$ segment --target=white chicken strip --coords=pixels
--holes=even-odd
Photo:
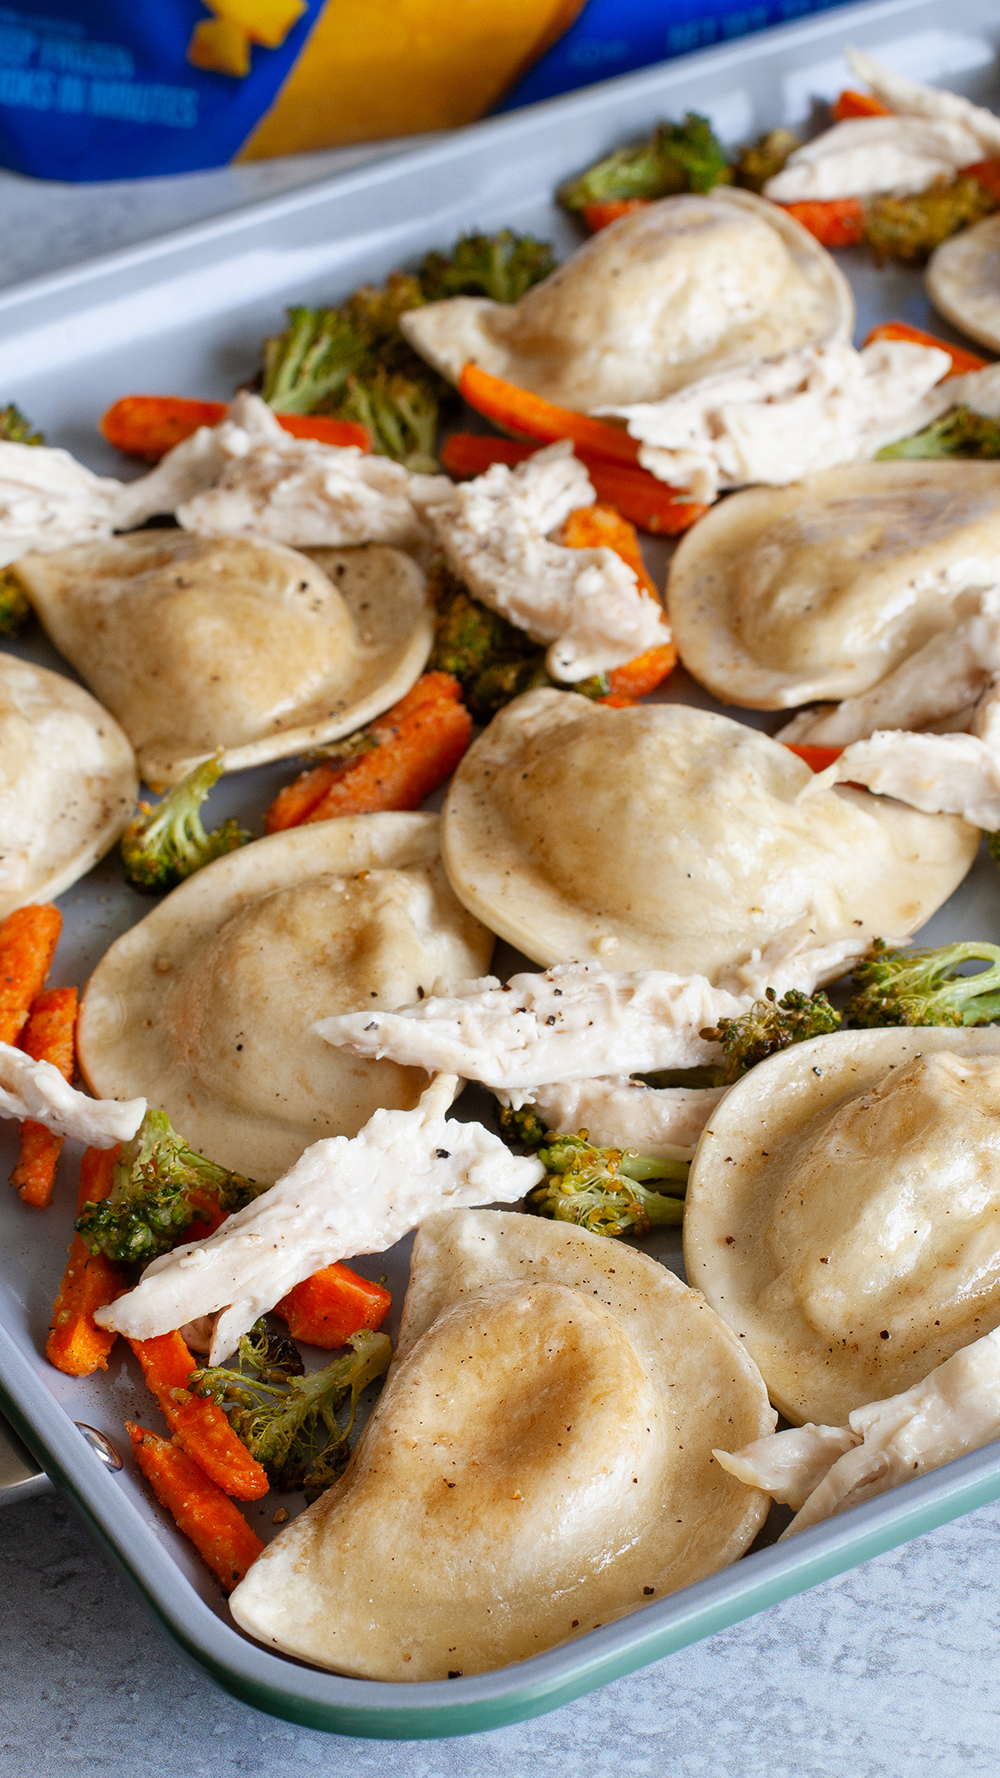
[[[100,1149],[108,1149],[131,1138],[139,1128],[147,1107],[145,1098],[123,1102],[107,1099],[93,1099],[73,1088],[54,1065],[44,1060],[34,1060],[23,1051],[6,1043],[0,1043],[0,1116],[38,1122],[57,1135]]]
[[[625,419],[630,435],[642,441],[638,459],[659,480],[687,490],[696,501],[712,502],[720,491],[756,484],[780,486],[800,480],[802,476],[872,455],[880,447],[918,430],[955,404],[951,394],[931,394],[951,366],[948,352],[900,341],[878,341],[859,352],[846,343],[833,342],[706,378],[660,401],[598,411]]]
[[[210,1363],[221,1363],[235,1348],[241,1335],[296,1284],[333,1261],[389,1247],[434,1211],[517,1200],[541,1181],[544,1170],[538,1160],[514,1157],[504,1143],[477,1123],[452,1120],[445,1115],[456,1093],[456,1077],[443,1075],[433,1081],[413,1111],[377,1111],[356,1137],[323,1139],[308,1148],[288,1173],[252,1204],[232,1216],[208,1239],[184,1245],[152,1262],[134,1289],[97,1313],[102,1326],[134,1338],[151,1338],[220,1311],[211,1342]]]
[[[544,1085],[521,1092],[501,1091],[496,1095],[503,1103],[532,1106],[548,1129],[558,1134],[574,1134],[585,1128],[591,1141],[600,1147],[631,1148],[656,1159],[692,1160],[701,1133],[727,1088],[654,1088],[625,1075]]]
[[[925,191],[936,179],[953,177],[956,172],[982,158],[981,139],[964,119],[897,115],[858,117],[839,122],[792,153],[781,172],[769,179],[763,187],[765,197],[782,204],[866,196],[878,193],[905,195]]]
[[[1000,670],[1000,611],[992,611],[1000,602],[1000,590],[994,590],[983,598],[985,611],[935,635],[868,691],[838,704],[800,713],[774,737],[787,744],[841,746],[871,737],[877,730],[898,729],[917,731],[934,727],[960,716],[967,717],[959,726],[968,726],[970,708],[977,705]]]
[[[575,458],[571,441],[561,441],[535,453],[514,469],[497,463],[475,479],[422,502],[428,520],[453,570],[462,577],[476,598],[549,647],[545,663],[553,678],[566,684],[607,671],[671,640],[670,628],[660,604],[640,587],[635,573],[610,548],[572,549],[549,540],[549,536],[575,509],[592,504],[597,499],[585,467]]]
[[[990,111],[953,92],[914,81],[897,73],[864,51],[849,46],[846,53],[849,65],[855,75],[869,86],[876,97],[893,112],[902,115],[946,120],[962,124],[975,135],[984,148],[994,151],[1000,148],[1000,118]]]
[[[919,1475],[1000,1438],[1000,1328],[955,1353],[910,1390],[854,1410],[846,1428],[808,1427],[766,1436],[732,1455],[715,1451],[716,1460],[740,1480],[800,1509],[782,1536],[788,1537]]]
[[[889,796],[923,812],[957,815],[991,833],[1000,828],[1000,755],[977,735],[915,733],[899,730],[876,731],[869,739],[851,743],[831,766],[814,776],[799,794],[799,802],[841,783],[858,783],[877,794]]]
[[[701,1038],[700,1031],[748,1009],[750,998],[713,987],[704,976],[680,976],[667,971],[615,973],[593,965],[558,965],[544,973],[515,975],[503,986],[493,976],[462,984],[448,997],[432,996],[404,1009],[340,1015],[318,1021],[312,1028],[327,1041],[365,1056],[382,1057],[435,1071],[443,1068],[496,1089],[521,1090],[550,1083],[698,1065],[719,1058],[719,1045]]]
[[[767,1435],[734,1453],[714,1449],[713,1455],[726,1471],[748,1486],[760,1488],[782,1504],[786,1504],[798,1511],[839,1458],[861,1442],[861,1435],[848,1428],[809,1424]]]
[[[50,553],[73,543],[89,542],[109,536],[115,527],[115,509],[123,485],[111,478],[96,476],[62,449],[0,441],[0,568],[30,552]]]

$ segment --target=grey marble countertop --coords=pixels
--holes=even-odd
[[[65,1502],[50,1493],[0,1511],[0,1618],[6,1625],[0,1710],[0,1772],[12,1778],[162,1778],[303,1778],[303,1774],[372,1774],[374,1778],[525,1778],[661,1778],[945,1778],[1000,1774],[1000,1564],[1000,1506],[988,1507],[538,1720],[468,1739],[414,1743],[349,1742],[267,1717],[230,1698],[179,1656]],[[175,178],[81,186],[43,184],[0,172],[1,284],[13,284],[312,180],[400,146],[381,145]]]

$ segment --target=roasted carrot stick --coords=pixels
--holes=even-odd
[[[108,409],[100,423],[100,428],[109,442],[124,452],[155,462],[202,426],[215,426],[225,417],[226,405],[221,402],[201,401],[178,397],[133,395],[121,398]],[[361,424],[318,415],[305,416],[276,413],[275,417],[282,428],[294,436],[313,439],[335,446],[354,445],[367,452],[372,448],[368,429]]]
[[[585,226],[590,233],[594,234],[623,216],[647,206],[652,200],[644,198],[630,198],[590,204],[583,206],[580,213]]]
[[[66,1268],[57,1298],[45,1354],[54,1367],[68,1375],[85,1376],[107,1367],[107,1359],[116,1335],[95,1325],[93,1311],[113,1301],[125,1285],[125,1275],[101,1254],[91,1255],[78,1234],[74,1234]],[[110,1194],[114,1180],[114,1165],[120,1149],[106,1150],[87,1149],[81,1162],[78,1201],[78,1215],[88,1202],[99,1202]]]
[[[58,1068],[66,1080],[71,1082],[75,1071],[75,1033],[79,996],[75,987],[42,991],[33,1001],[27,1022],[20,1035],[20,1047],[35,1060],[46,1060]],[[21,1124],[21,1156],[11,1175],[10,1184],[19,1189],[22,1201],[36,1208],[45,1208],[51,1199],[56,1167],[64,1141],[35,1120],[27,1120]]]
[[[0,1041],[14,1045],[27,1021],[32,1003],[43,989],[61,931],[62,919],[58,909],[51,904],[25,906],[10,913],[0,926]]]
[[[129,1342],[141,1365],[147,1383],[158,1403],[177,1444],[223,1492],[241,1499],[258,1499],[268,1492],[268,1476],[235,1433],[222,1409],[213,1400],[200,1398],[189,1391],[188,1381],[197,1364],[179,1332],[172,1332],[157,1337]]]
[[[875,98],[852,89],[845,89],[840,95],[831,108],[835,121],[846,121],[847,119],[868,116],[889,116],[894,114]]]
[[[275,1305],[273,1312],[285,1320],[293,1338],[329,1350],[344,1345],[351,1335],[364,1329],[378,1330],[391,1306],[391,1294],[381,1285],[362,1278],[341,1262],[324,1268],[299,1284]]]
[[[790,751],[806,763],[815,774],[824,770],[838,759],[844,750],[842,746],[799,745],[786,743]]]
[[[966,350],[921,329],[902,322],[888,322],[877,325],[871,329],[864,342],[866,346],[878,340],[903,340],[924,346],[937,348],[951,355],[952,365],[941,380],[985,368],[987,364],[986,360]]]
[[[612,506],[599,503],[588,507],[577,508],[569,514],[562,527],[561,542],[567,547],[580,549],[602,547],[609,547],[634,571],[641,587],[659,602],[658,594],[645,566],[634,527]]]
[[[779,205],[824,246],[829,249],[845,247],[859,243],[864,237],[864,205],[860,198],[847,197],[831,200],[813,200]]]
[[[472,719],[460,700],[461,688],[452,675],[436,672],[423,675],[404,699],[364,730],[362,749],[343,762],[328,761],[302,774],[278,795],[265,815],[265,831],[270,833],[307,822],[380,811],[414,809],[451,774],[470,742]]]
[[[667,677],[676,665],[677,653],[675,645],[671,642],[654,648],[609,673],[610,693],[608,699],[626,699],[634,701],[649,693]]]
[[[654,477],[638,465],[618,464],[596,457],[583,446],[575,444],[575,454],[586,466],[599,501],[616,507],[625,518],[647,532],[662,535],[675,535],[687,529],[708,510],[706,505],[689,503],[685,496]],[[443,466],[455,477],[480,475],[493,463],[500,462],[512,466],[526,459],[541,446],[505,439],[457,432],[447,439],[440,454]]]
[[[127,1420],[126,1424],[138,1467],[161,1505],[170,1512],[179,1529],[188,1537],[227,1592],[233,1590],[265,1546],[229,1498],[180,1447]]]
[[[595,456],[613,462],[634,465],[638,463],[639,443],[624,430],[575,411],[561,408],[539,396],[484,371],[474,364],[468,362],[461,373],[458,389],[465,400],[499,427],[520,436],[546,443],[569,438]]]

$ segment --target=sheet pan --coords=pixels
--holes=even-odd
[[[843,44],[857,42],[918,78],[938,79],[1000,109],[996,61],[1000,18],[988,0],[883,0],[773,31],[482,124],[399,157],[0,294],[0,391],[96,470],[121,473],[120,461],[94,430],[95,418],[119,394],[148,389],[222,398],[257,367],[261,337],[279,327],[286,302],[334,299],[474,227],[531,229],[567,251],[579,238],[551,201],[555,182],[619,142],[689,108],[705,111],[729,145],[779,123],[807,127],[814,106],[846,85]],[[54,1206],[44,1217],[29,1214],[10,1192],[0,1200],[0,1407],[38,1466],[72,1499],[178,1645],[227,1689],[257,1707],[312,1727],[386,1739],[464,1734],[537,1715],[1000,1495],[1000,1444],[989,1447],[784,1544],[758,1548],[733,1567],[569,1644],[491,1675],[409,1686],[344,1679],[269,1653],[237,1631],[211,1578],[147,1494],[128,1460],[119,1475],[103,1467],[73,1422],[88,1422],[122,1445],[125,1416],[150,1417],[150,1398],[133,1363],[115,1348],[108,1374],[81,1382],[59,1376],[42,1359],[46,1326],[72,1226],[76,1151],[66,1145]],[[149,910],[150,902],[123,884],[114,856],[60,899],[66,924],[53,982],[82,982],[110,942]],[[856,252],[840,256],[857,290],[860,334],[889,316],[949,331],[929,314],[919,276],[893,267],[879,271]],[[968,879],[924,931],[928,943],[962,937],[1000,939],[1000,878],[984,850]],[[259,831],[262,810],[289,773],[287,762],[225,779],[211,799],[212,822],[233,812]],[[398,1306],[406,1283],[408,1243],[358,1266],[389,1277]],[[11,648],[27,659],[68,671],[35,627]],[[713,708],[712,700],[678,671],[663,695]],[[681,1271],[679,1238],[669,1231],[651,1245],[664,1262]],[[15,1159],[9,1126],[0,1126],[0,1173],[5,1177]],[[278,1502],[273,1496],[254,1509],[265,1534]],[[477,1115],[473,1092],[462,1101],[463,1115]],[[500,951],[496,966],[503,973],[516,959]],[[750,717],[766,728],[783,718]],[[665,547],[653,548],[662,575]]]

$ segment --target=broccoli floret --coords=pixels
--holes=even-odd
[[[801,144],[798,137],[788,129],[778,128],[765,133],[756,142],[741,151],[734,169],[734,181],[738,186],[760,193],[767,181],[781,172],[790,156]]]
[[[844,1023],[859,1027],[906,1026],[959,1026],[984,1024],[1000,1019],[1000,947],[984,942],[963,942],[926,950],[891,950],[881,939],[875,939],[869,956],[856,965],[853,973],[854,991],[844,1010]],[[987,963],[990,967],[973,975],[958,975],[958,966],[971,961]]]
[[[30,446],[44,445],[45,439],[42,433],[34,430],[32,424],[14,403],[10,403],[5,407],[0,409],[0,441],[24,444]]]
[[[113,1189],[104,1201],[85,1204],[75,1226],[91,1253],[103,1252],[113,1263],[146,1262],[175,1247],[194,1221],[206,1221],[218,1211],[230,1213],[253,1201],[266,1187],[220,1166],[193,1151],[173,1129],[165,1112],[148,1110],[135,1137],[123,1145],[115,1166]]]
[[[530,1148],[536,1148],[546,1141],[549,1132],[541,1119],[529,1104],[517,1109],[510,1106],[499,1106],[498,1111],[498,1121],[502,1134],[508,1143],[518,1143]]]
[[[960,174],[954,178],[938,180],[921,193],[901,197],[879,196],[868,200],[865,211],[865,237],[877,258],[894,258],[910,263],[923,263],[941,242],[992,213],[997,207],[996,198],[972,176]]]
[[[390,373],[379,365],[370,376],[350,375],[335,408],[336,418],[356,420],[368,428],[375,453],[391,457],[413,472],[436,473],[439,467],[434,451],[438,427],[439,395],[426,376],[410,377],[401,372]]]
[[[690,111],[682,124],[661,123],[645,141],[617,150],[559,189],[558,198],[569,211],[577,212],[592,204],[632,198],[654,199],[687,191],[707,192],[720,183],[728,182],[732,175],[724,152],[706,118]]]
[[[0,570],[0,637],[12,637],[20,631],[30,614],[30,604],[20,581],[13,569],[7,568]]]
[[[629,1233],[645,1233],[654,1225],[679,1225],[683,1219],[683,1195],[690,1163],[639,1156],[635,1151],[598,1148],[590,1143],[585,1130],[576,1135],[551,1135],[537,1153],[546,1170],[546,1180],[530,1194],[529,1200],[541,1214],[577,1224],[595,1233],[611,1237]],[[663,1190],[645,1188],[645,1180],[668,1181]]]
[[[262,397],[276,412],[302,414],[314,413],[319,404],[342,389],[348,376],[363,365],[369,352],[365,342],[337,308],[311,309],[301,306],[288,309],[289,325],[283,334],[265,340]]]
[[[963,406],[952,409],[923,431],[884,447],[875,454],[878,460],[905,459],[934,459],[950,457],[992,459],[1000,457],[1000,423]]]
[[[767,988],[764,999],[755,1001],[748,1012],[732,1019],[722,1018],[718,1025],[701,1031],[702,1038],[721,1043],[724,1051],[724,1068],[721,1084],[730,1085],[766,1057],[796,1043],[837,1030],[841,1024],[841,1015],[831,1005],[825,993],[807,994],[799,990],[790,990],[779,1001],[773,988]]]
[[[153,892],[168,889],[209,863],[249,842],[253,836],[232,817],[210,833],[206,833],[198,811],[224,769],[218,758],[203,762],[155,806],[141,801],[138,814],[127,827],[119,845],[127,879],[138,888]]]
[[[409,310],[422,306],[426,300],[419,276],[402,272],[391,273],[383,286],[364,285],[344,302],[342,312],[345,319],[370,349],[401,349],[404,365],[409,364],[411,350],[399,330],[399,317]]]
[[[545,648],[531,641],[527,634],[474,599],[463,584],[441,561],[432,566],[429,583],[437,610],[435,642],[427,670],[448,672],[460,681],[465,704],[476,719],[487,721],[497,710],[523,692],[552,682],[545,668]]]
[[[304,1486],[311,1501],[341,1474],[349,1454],[348,1442],[361,1392],[387,1369],[392,1355],[388,1336],[364,1330],[349,1337],[350,1351],[317,1372],[294,1374],[283,1351],[276,1357],[273,1340],[261,1320],[239,1341],[238,1368],[204,1367],[193,1372],[189,1385],[196,1395],[213,1400],[228,1413],[234,1431],[281,1491]],[[350,1394],[349,1418],[344,1426],[338,1422],[335,1411]]]
[[[527,235],[517,235],[509,228],[492,236],[476,233],[461,237],[450,254],[431,252],[424,257],[419,274],[419,282],[425,300],[436,301],[460,295],[482,295],[501,303],[516,303],[528,289],[548,276],[556,268],[551,244]]]

